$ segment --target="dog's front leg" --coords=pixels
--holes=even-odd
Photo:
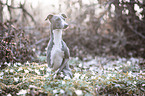
[[[58,73],[59,73],[63,71],[63,73],[67,76],[68,74],[70,78],[71,77],[72,79],[72,74],[68,64],[69,59],[65,59],[64,61],[63,59],[63,62],[58,71]]]
[[[67,64],[67,63],[69,59],[63,59],[63,61],[61,65],[57,71],[55,71],[55,74],[53,78],[56,78],[58,75],[59,74],[62,72],[66,74],[64,75],[69,75],[70,78],[72,78],[72,74],[70,70],[68,65]]]

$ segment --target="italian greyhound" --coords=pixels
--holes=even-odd
[[[62,32],[64,28],[65,30],[68,26],[68,25],[65,21],[66,17],[67,18],[65,14],[58,15],[54,15],[50,14],[50,16],[49,14],[45,20],[46,20],[50,19],[49,20],[51,24],[50,38],[47,48],[47,59],[48,67],[52,68],[56,73],[56,75],[60,74],[60,72],[63,72],[65,76],[66,75],[72,78],[72,74],[70,69],[69,66],[68,62],[70,55],[69,49],[66,44],[63,40],[62,37]]]

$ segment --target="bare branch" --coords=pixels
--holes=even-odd
[[[22,9],[22,11],[28,15],[35,24],[36,24],[36,22],[32,15],[24,8],[24,4],[23,6],[21,3],[19,7],[16,7],[8,5],[8,3],[5,3],[5,4],[1,2],[0,3],[0,4],[5,5],[8,7],[8,11],[9,11],[11,17],[11,13],[10,8],[13,9]]]

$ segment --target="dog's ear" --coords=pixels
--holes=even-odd
[[[67,18],[67,16],[65,14],[61,14],[61,16],[64,16],[62,17]]]
[[[45,20],[45,21],[49,19],[50,21],[53,16],[51,13],[50,15],[48,15],[46,19]]]

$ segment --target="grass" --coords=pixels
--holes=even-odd
[[[140,68],[138,65],[142,59],[143,58],[129,58],[131,59],[120,58],[113,60],[107,58],[101,57],[97,57],[93,59],[88,60],[88,59],[82,61],[77,58],[71,58],[69,62],[74,77],[71,80],[69,77],[61,75],[64,79],[53,79],[53,72],[47,66],[47,64],[30,63],[28,62],[24,64],[19,63],[15,63],[12,67],[9,63],[8,65],[10,65],[5,68],[6,69],[0,70],[0,94],[3,96],[7,95],[9,96],[16,95],[25,96],[25,95],[29,96],[33,95],[44,96],[76,96],[94,96],[99,95],[108,96],[108,95],[112,96],[116,95],[117,96],[130,96],[134,95],[143,96],[145,95],[145,74]]]

